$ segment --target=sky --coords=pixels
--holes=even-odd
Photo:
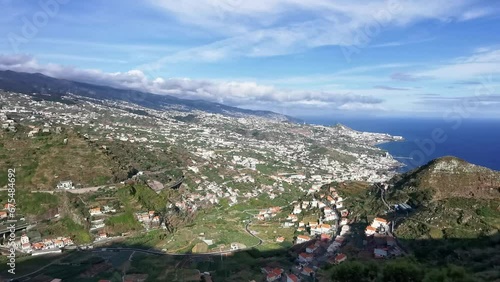
[[[46,74],[55,77],[190,99],[202,99],[250,109],[264,109],[298,117],[340,116],[457,117],[498,118],[500,112],[500,1],[468,0],[440,0],[432,1],[410,0],[190,0],[85,0],[0,0],[0,69]]]

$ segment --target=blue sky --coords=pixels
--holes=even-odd
[[[500,1],[451,0],[431,1],[409,0],[373,0],[369,1],[329,0],[251,0],[149,0],[143,1],[119,0],[38,0],[0,0],[0,69],[45,73],[56,77],[172,95],[192,99],[204,99],[252,109],[267,109],[296,116],[372,116],[429,116],[500,117]]]

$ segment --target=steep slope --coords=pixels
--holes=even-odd
[[[406,216],[396,215],[403,222],[397,226],[396,233],[399,237],[410,239],[453,239],[474,238],[496,234],[500,228],[500,172],[494,171],[487,168],[471,164],[463,160],[453,157],[444,157],[431,161],[426,165],[405,174],[394,180],[394,185],[386,197],[389,204],[397,204],[405,201],[415,209]]]
[[[433,201],[449,198],[458,197],[481,199],[496,199],[500,197],[500,172],[494,171],[487,168],[471,164],[463,160],[453,157],[444,157],[432,161],[425,165],[417,169],[402,175],[401,179],[395,183],[395,187],[409,192],[414,191],[431,191]]]
[[[259,111],[249,110],[201,100],[194,100],[182,99],[167,95],[159,95],[128,89],[121,89],[55,78],[38,73],[33,74],[29,73],[22,73],[11,71],[0,71],[0,89],[8,91],[30,94],[42,94],[37,97],[48,100],[61,100],[62,97],[70,93],[99,100],[112,100],[123,101],[158,110],[171,108],[188,111],[197,110],[213,113],[223,114],[231,116],[239,116],[250,115],[264,117],[286,121],[297,121],[297,119],[287,116],[268,111]]]

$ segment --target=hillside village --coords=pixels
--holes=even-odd
[[[295,267],[288,271],[283,267],[266,267],[262,270],[265,275],[266,281],[301,281],[315,276],[317,270],[326,265],[336,265],[349,260],[348,256],[342,251],[350,240],[352,235],[350,223],[354,220],[349,216],[349,210],[343,207],[344,198],[339,194],[335,188],[325,184],[326,189],[313,189],[309,195],[308,200],[296,201],[292,202],[289,207],[284,207],[292,211],[286,218],[282,218],[282,228],[295,228],[292,251],[296,254]],[[394,236],[390,231],[391,222],[381,218],[374,218],[372,223],[366,227],[364,252],[371,252],[371,257],[375,259],[385,259],[403,256],[404,252],[398,244]],[[260,221],[274,221],[283,207],[271,207],[261,210],[255,218]],[[319,217],[313,221],[304,222],[304,218],[314,210],[320,210]],[[276,242],[281,243],[292,238],[277,236]]]
[[[246,226],[252,235],[258,239],[259,233],[252,231],[252,224],[263,222],[293,231],[294,238],[275,235],[274,244],[291,243],[296,256],[296,266],[291,272],[277,267],[263,267],[266,281],[309,279],[322,265],[341,263],[350,259],[342,249],[350,239],[351,221],[349,210],[344,207],[344,198],[332,187],[325,191],[322,187],[330,183],[357,180],[373,183],[387,181],[395,175],[400,163],[374,145],[384,142],[403,140],[386,134],[358,132],[341,125],[330,127],[287,123],[254,116],[231,117],[201,112],[186,113],[178,110],[158,111],[127,103],[112,101],[98,101],[69,94],[60,102],[37,99],[37,95],[6,93],[0,97],[2,126],[7,134],[22,134],[22,139],[35,140],[45,136],[66,136],[69,130],[77,129],[79,138],[90,144],[97,144],[102,152],[108,153],[114,144],[131,144],[135,148],[156,153],[166,142],[187,151],[184,161],[187,165],[182,170],[181,177],[157,178],[164,171],[151,171],[146,167],[137,167],[133,174],[117,183],[109,182],[94,186],[69,178],[51,180],[51,186],[35,192],[62,195],[66,193],[87,199],[95,194],[104,199],[113,199],[113,195],[131,183],[143,183],[157,195],[171,189],[181,189],[182,197],[163,206],[167,209],[193,215],[210,207],[226,205],[230,208],[244,205],[258,198],[263,204],[278,201],[284,204],[259,210]],[[86,205],[88,228],[92,242],[74,242],[66,237],[29,239],[25,234],[18,245],[20,252],[36,255],[77,248],[82,250],[94,248],[130,238],[138,231],[148,233],[170,228],[164,212],[147,209],[136,209],[133,214],[134,225],[141,228],[133,232],[114,232],[109,220],[127,215],[127,208],[113,200],[100,200],[99,204]],[[377,243],[370,243],[374,257],[399,256],[393,239],[375,223],[369,227],[369,238],[376,238]],[[235,241],[221,249],[208,233],[200,239],[210,245],[209,252],[225,251],[232,252],[247,249],[245,244]],[[61,140],[64,147],[72,143],[72,137]],[[49,220],[59,222],[59,213]],[[33,189],[29,183],[23,183],[23,188]],[[386,238],[386,243],[380,244],[381,237]]]

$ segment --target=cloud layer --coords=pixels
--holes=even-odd
[[[334,110],[350,110],[375,108],[374,105],[380,104],[385,100],[375,97],[350,93],[340,93],[325,91],[286,90],[266,85],[261,85],[254,82],[222,81],[197,80],[185,78],[171,78],[167,79],[159,77],[151,79],[141,70],[131,70],[126,72],[106,73],[99,70],[86,70],[54,64],[41,65],[33,57],[26,55],[16,55],[8,56],[0,55],[0,69],[8,69],[21,72],[40,73],[54,77],[121,88],[127,88],[159,94],[166,94],[189,99],[198,99],[245,107],[259,105],[265,108],[285,107],[290,108],[320,108]]]
[[[163,0],[149,0],[152,4],[160,7],[183,23],[196,27],[221,38],[211,43],[164,57],[161,62],[165,63],[182,60],[195,60],[215,61],[232,57],[262,57],[296,53],[307,49],[324,46],[366,46],[384,29],[402,27],[425,20],[433,20],[443,22],[470,20],[495,14],[497,8],[492,8],[473,0],[454,0],[432,1],[408,0],[367,0],[359,1],[341,0],[337,1],[319,0],[255,0],[251,1],[237,0],[181,0],[177,1]]]

